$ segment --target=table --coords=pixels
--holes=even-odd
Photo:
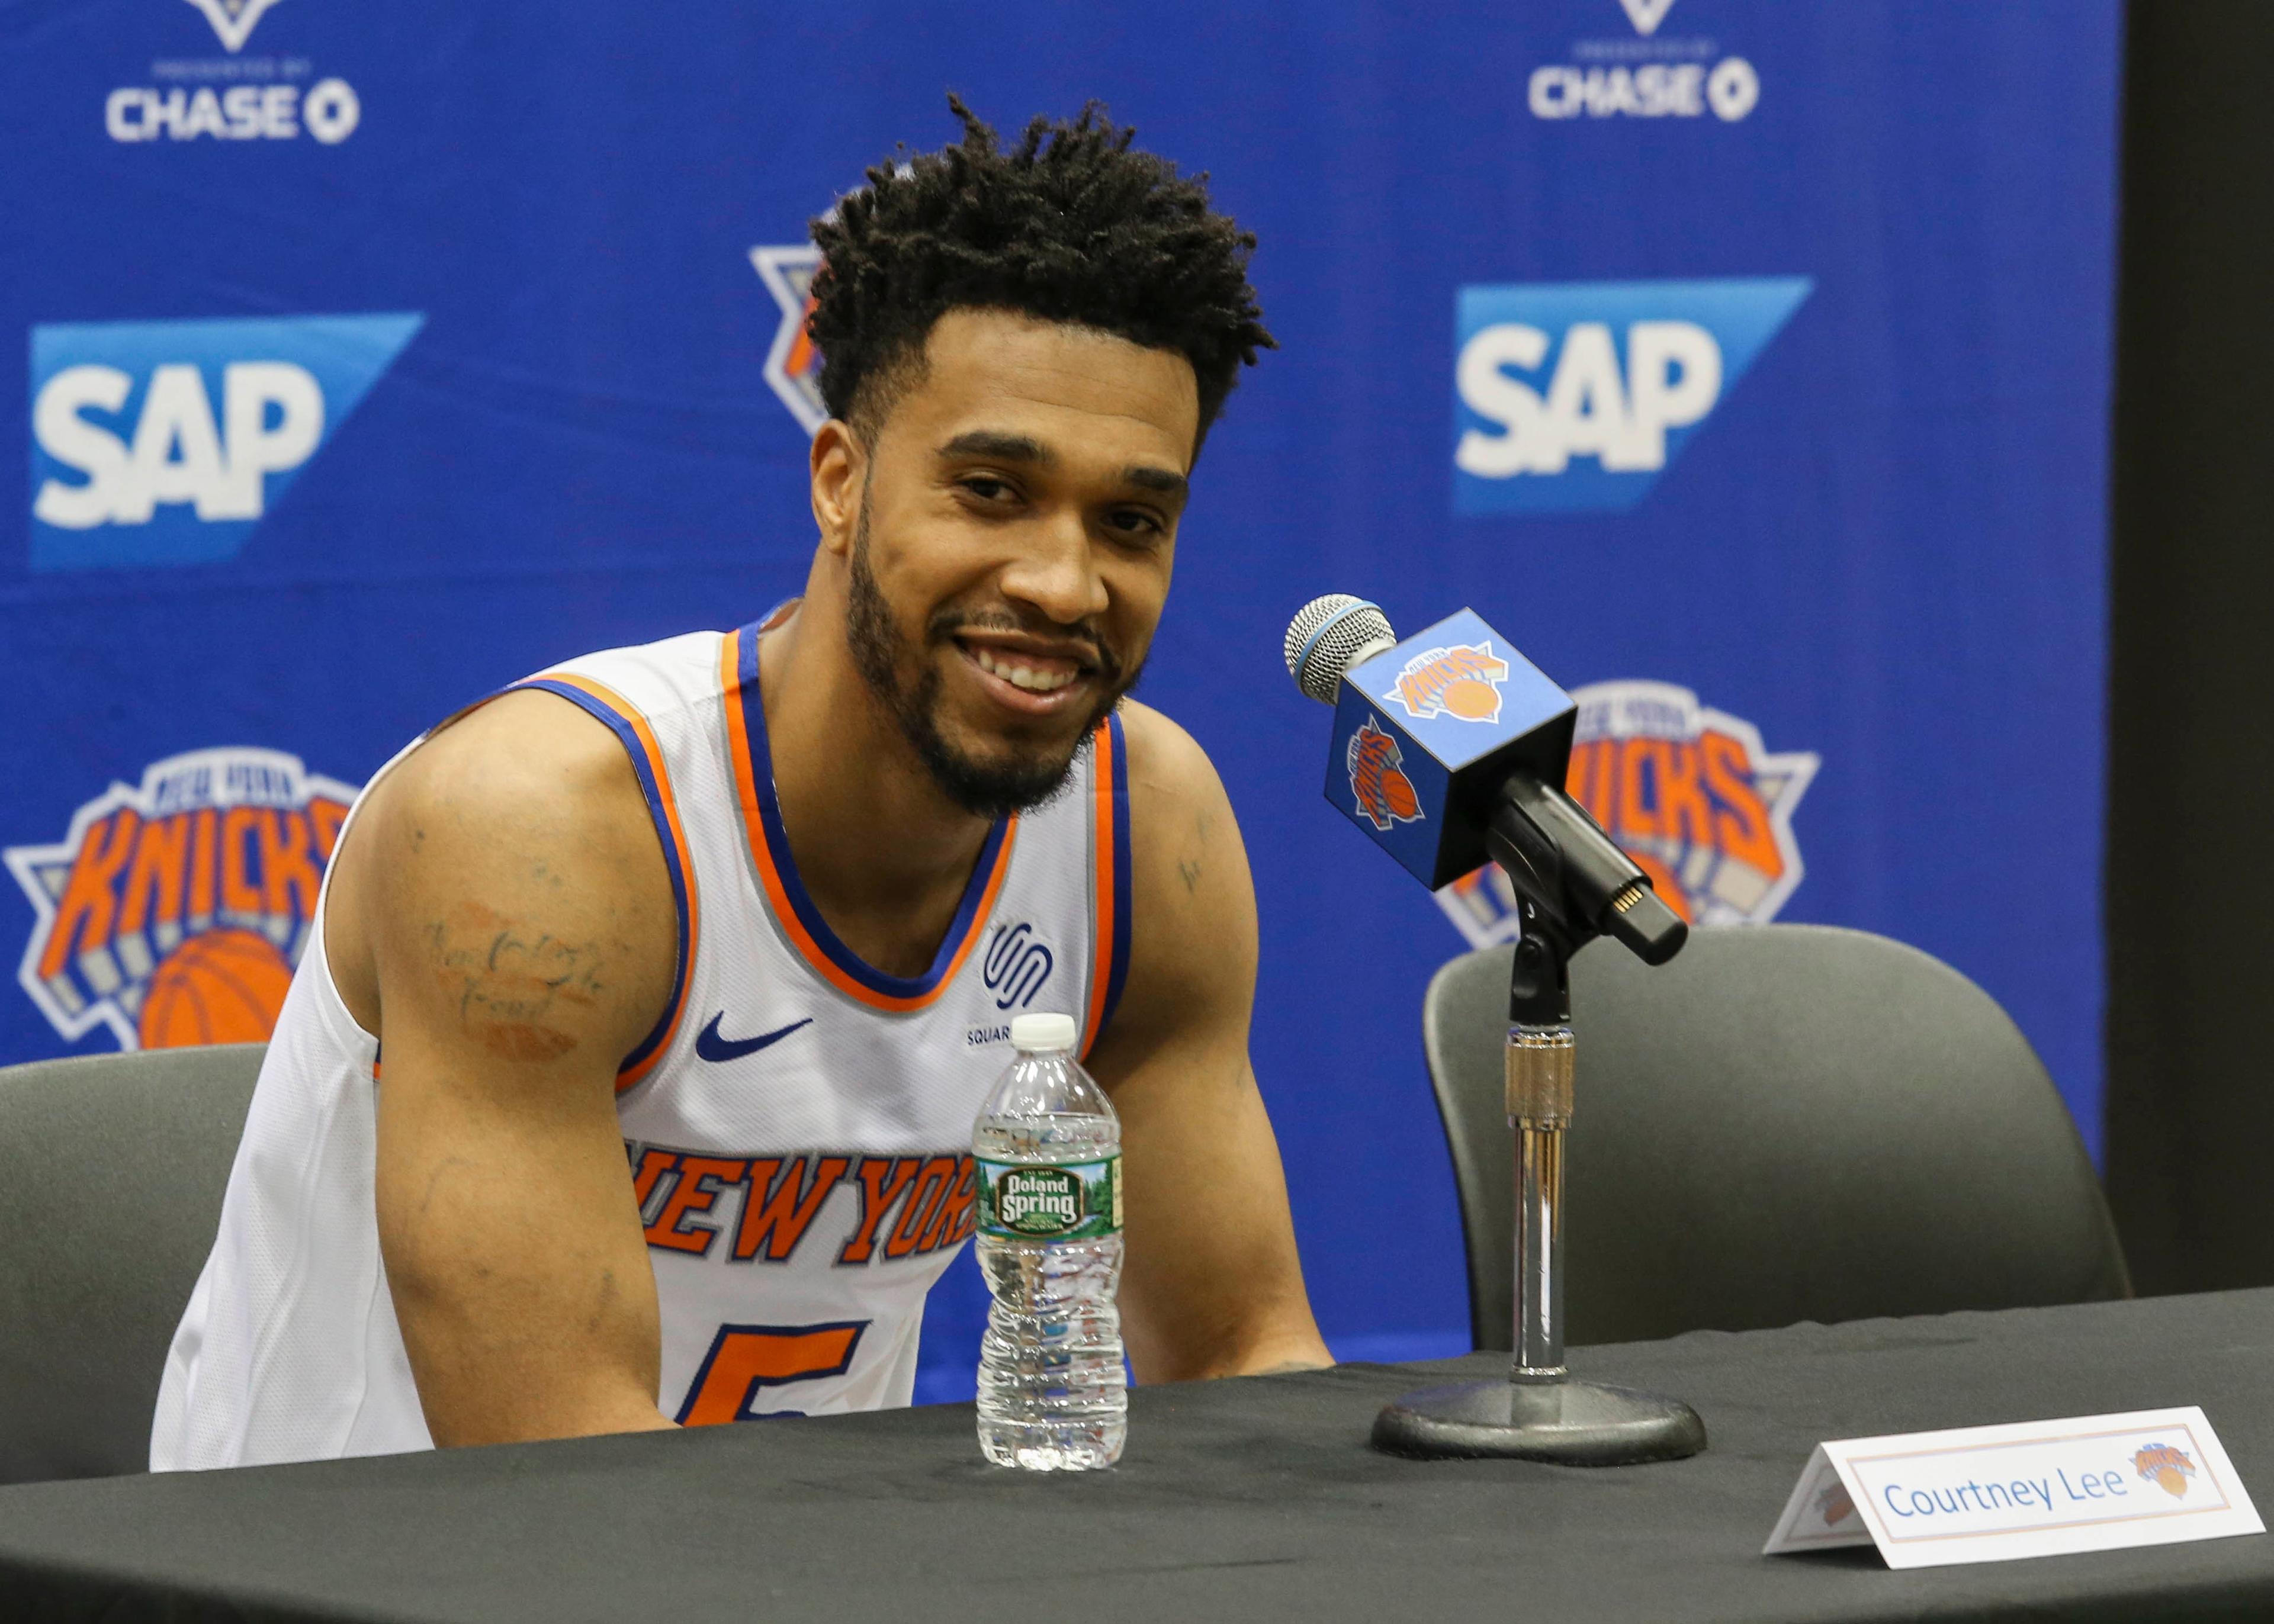
[[[1498,1371],[1502,1356],[1138,1389],[1125,1462],[1107,1475],[1036,1477],[983,1465],[968,1405],[206,1474],[31,1485],[0,1489],[0,1618],[465,1620],[842,1620],[1388,1619],[1954,1620],[2029,1614],[2074,1620],[2274,1616],[2274,1538],[1892,1574],[1867,1550],[1766,1559],[1756,1555],[1813,1444],[1827,1438],[2200,1402],[2264,1508],[2274,1494],[2274,1289],[2112,1304],[1719,1334],[1575,1351],[1578,1373],[1684,1396],[1707,1422],[1709,1452],[1683,1463],[1590,1470],[1516,1462],[1419,1462],[1377,1455],[1364,1441],[1379,1405],[1418,1384]]]

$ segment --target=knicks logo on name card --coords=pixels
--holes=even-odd
[[[1345,762],[1357,810],[1379,830],[1386,832],[1397,822],[1421,822],[1424,817],[1414,786],[1402,771],[1403,754],[1394,736],[1377,726],[1370,718],[1351,737],[1345,751]]]
[[[1458,720],[1488,723],[1498,722],[1502,704],[1500,686],[1509,675],[1509,665],[1487,643],[1430,649],[1412,658],[1402,667],[1391,689],[1382,696],[1386,702],[1397,703],[1415,720],[1446,715]]]
[[[1805,872],[1792,817],[1821,763],[1811,751],[1768,751],[1754,724],[1705,704],[1689,688],[1649,680],[1617,680],[1573,689],[1578,716],[1566,787],[1650,877],[1657,894],[1687,921],[1700,925],[1762,923],[1773,920]],[[1437,892],[1440,906],[1473,946],[1515,940],[1521,933],[1513,891],[1497,865],[1487,864]]]
[[[2196,1469],[2191,1458],[2177,1447],[2164,1443],[2153,1443],[2135,1452],[2133,1462],[2136,1472],[2142,1479],[2154,1482],[2173,1498],[2184,1498]]]
[[[247,747],[189,752],[150,764],[134,786],[118,783],[78,808],[62,841],[7,847],[0,855],[31,903],[36,919],[18,971],[20,986],[63,1039],[74,1041],[101,1026],[125,1049],[264,1040],[270,1034],[310,929],[323,875],[356,789],[307,770],[296,756]]]

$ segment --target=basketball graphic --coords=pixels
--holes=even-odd
[[[191,937],[159,965],[151,980],[138,1023],[140,1045],[147,1049],[265,1041],[271,1035],[293,973],[282,952],[260,935],[239,929],[217,929]]]
[[[1499,692],[1492,683],[1472,677],[1463,677],[1449,682],[1439,695],[1439,703],[1446,712],[1465,720],[1491,720],[1496,717],[1500,703]]]

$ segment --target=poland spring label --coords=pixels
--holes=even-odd
[[[1118,1155],[1099,1161],[1060,1165],[1016,1164],[979,1159],[980,1192],[979,1230],[1001,1239],[1056,1240],[1096,1238],[1118,1233],[1123,1226]]]

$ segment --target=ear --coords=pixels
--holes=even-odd
[[[840,558],[849,557],[856,531],[869,454],[855,432],[843,421],[833,417],[824,424],[814,436],[809,454],[810,500],[823,549]]]

